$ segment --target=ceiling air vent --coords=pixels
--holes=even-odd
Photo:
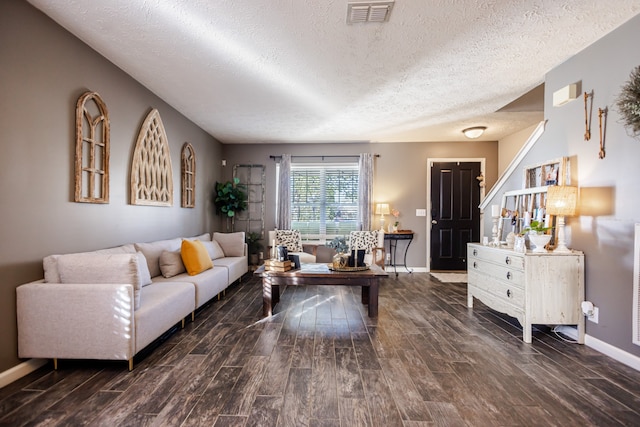
[[[373,2],[352,2],[348,3],[347,18],[347,24],[371,22],[387,22],[395,1],[375,1]]]

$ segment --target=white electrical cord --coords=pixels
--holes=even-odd
[[[560,334],[557,330],[557,328],[561,325],[557,325],[552,328],[552,332],[561,340],[565,342],[570,343],[576,344],[579,342],[576,340],[572,340],[565,338],[562,336]]]

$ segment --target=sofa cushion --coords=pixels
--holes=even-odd
[[[44,276],[45,282],[54,283],[60,283],[60,279],[57,268],[57,260],[60,255],[55,254],[45,257],[43,260]],[[133,244],[126,244],[121,246],[93,251],[86,253],[103,254],[124,254],[131,253],[129,254],[137,253]]]
[[[137,353],[156,339],[182,319],[195,310],[195,288],[192,283],[180,282],[155,283],[142,289],[142,296],[144,303],[141,308],[134,313],[135,319],[135,352]]]
[[[163,277],[168,278],[173,277],[179,274],[186,272],[186,268],[182,260],[181,253],[178,251],[163,251],[159,259],[160,269]]]
[[[163,251],[179,251],[181,246],[182,239],[178,238],[171,239],[145,243],[135,243],[134,245],[137,251],[142,252],[146,258],[151,277],[155,277],[161,275],[159,264],[159,258]]]
[[[225,233],[214,232],[213,236],[213,240],[217,241],[220,245],[226,257],[231,257],[244,256],[245,234],[244,232]]]
[[[228,280],[229,284],[230,284],[241,278],[244,274],[248,272],[248,259],[245,255],[244,257],[226,257],[216,260],[216,267],[225,267],[228,271]]]
[[[211,234],[209,233],[203,233],[203,234],[193,237],[186,238],[186,240],[199,240],[203,242],[206,242],[211,241]]]
[[[303,249],[300,231],[298,230],[275,230],[276,236],[276,241],[278,245],[283,245],[287,247],[288,252],[303,252]]]
[[[181,247],[181,257],[188,274],[192,276],[200,273],[206,270],[213,268],[213,264],[208,252],[203,243],[198,240],[183,240]]]
[[[202,242],[207,250],[211,259],[214,260],[225,257],[225,254],[222,248],[218,242],[214,240],[215,241],[208,241]]]
[[[142,287],[138,261],[138,256],[135,254],[103,254],[82,253],[76,254],[59,255],[57,262],[57,266],[60,277],[60,283],[67,284],[131,284],[134,288],[134,308],[137,310],[140,306],[140,291]]]
[[[169,278],[158,277],[154,279],[154,284],[183,282],[187,282],[195,287],[195,307],[198,308],[226,289],[229,284],[228,268],[215,265],[212,269],[208,269],[197,275],[191,276],[185,273]]]

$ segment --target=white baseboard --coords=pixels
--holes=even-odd
[[[585,335],[585,345],[586,345],[618,361],[636,370],[640,371],[640,357],[634,355],[595,338],[589,335]]]
[[[49,361],[46,359],[31,359],[10,369],[0,373],[0,389],[22,377],[23,377],[45,365]]]
[[[398,266],[396,269],[398,273],[406,273],[410,272],[423,273],[429,272],[428,271],[426,267],[408,267],[409,271],[403,266]],[[394,267],[392,266],[385,266],[385,271],[388,273],[394,273]]]

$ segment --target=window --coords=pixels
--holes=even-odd
[[[358,219],[358,165],[353,163],[344,163],[340,164],[291,164],[291,228],[299,230],[302,235],[321,235],[330,238],[337,235],[344,235],[357,229]]]

